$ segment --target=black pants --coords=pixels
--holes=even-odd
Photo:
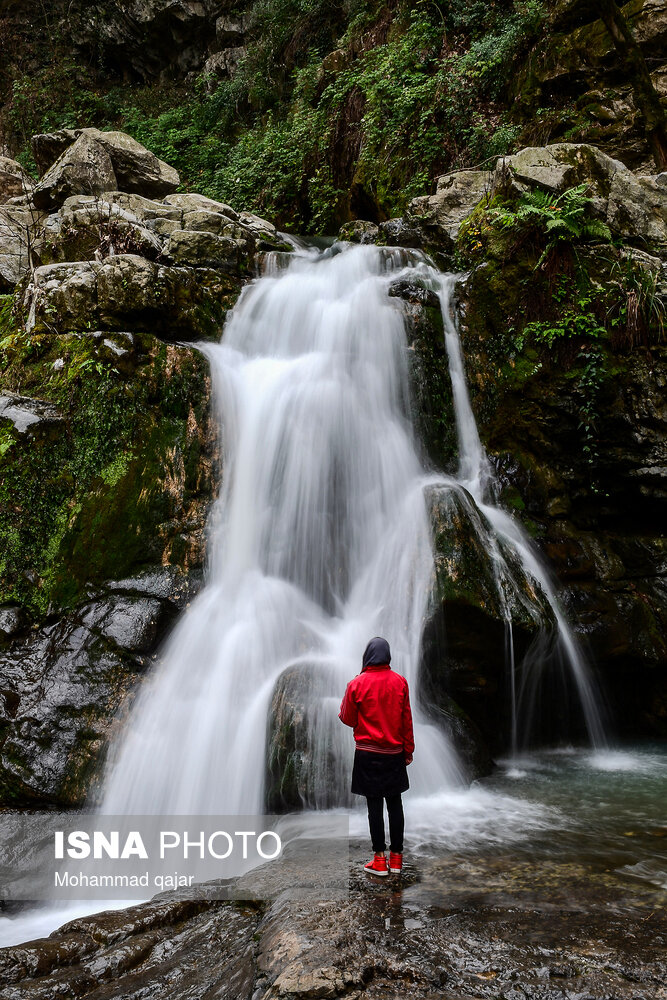
[[[404,819],[401,794],[399,793],[384,798],[367,796],[368,814],[372,845],[374,853],[380,853],[386,850],[383,808],[386,799],[389,822],[390,844],[390,851],[396,853],[403,853]]]

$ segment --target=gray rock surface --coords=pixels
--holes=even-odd
[[[380,232],[379,226],[375,223],[363,220],[354,220],[343,225],[339,231],[338,238],[345,241],[364,244],[372,244],[377,242]]]
[[[5,205],[0,207],[0,292],[12,291],[18,282],[30,269],[31,254],[30,248],[39,237],[41,231],[39,224],[40,213],[32,212],[23,206]]]
[[[164,198],[164,204],[180,208],[183,212],[201,210],[209,211],[221,214],[235,221],[238,219],[238,214],[230,206],[200,194],[194,193],[178,193],[169,195]]]
[[[448,248],[453,249],[461,222],[466,218],[483,198],[491,198],[492,178],[488,171],[471,170],[450,174],[438,179],[435,195],[413,199],[406,214],[406,221],[424,233],[427,240],[435,241],[444,249]]]
[[[631,241],[640,240],[647,250],[665,253],[667,249],[667,189],[658,177],[641,175],[637,177],[629,171],[619,171],[614,177],[609,195],[607,211],[607,221],[612,231]]]
[[[95,128],[85,128],[35,137],[33,144],[40,162],[44,164],[52,152],[61,149],[60,156],[49,168],[36,186],[34,194],[35,204],[46,209],[57,207],[69,196],[79,194],[90,195],[118,189],[148,197],[162,197],[174,191],[179,185],[179,176],[176,170],[165,163],[130,136],[120,131],[101,131]]]
[[[340,730],[338,719],[321,710],[324,700],[340,697],[340,691],[330,669],[316,664],[299,663],[288,667],[282,672],[275,685],[269,711],[269,727],[267,735],[267,776],[266,799],[268,812],[307,808],[327,808],[341,805],[338,789],[346,786],[351,760],[341,760],[332,750]],[[334,727],[327,740],[323,731],[324,726]],[[347,803],[352,805],[352,797],[348,795]]]
[[[54,322],[62,329],[85,331],[93,327],[110,330],[126,330],[131,325],[133,329],[155,332],[168,339],[197,339],[209,335],[212,322],[211,304],[217,302],[222,305],[232,288],[222,283],[216,273],[185,267],[170,267],[153,263],[135,254],[119,254],[100,260],[50,264],[37,268],[26,291],[24,303],[27,314],[26,328],[30,331],[49,330]],[[236,263],[239,253],[233,241],[224,242]]]
[[[114,190],[118,186],[111,159],[106,148],[91,135],[82,133],[61,155],[47,171],[35,187],[33,193],[34,202],[41,209],[49,210],[59,207],[69,196],[82,194],[87,195],[101,194],[104,190]]]
[[[186,230],[176,230],[171,234],[167,248],[167,252],[177,263],[200,267],[229,267],[234,269],[239,265],[241,247],[237,241],[230,237],[216,235],[208,231]]]
[[[22,609],[17,606],[0,607],[0,642],[8,640],[18,632],[22,627],[25,621],[25,616]]]
[[[33,181],[18,162],[5,156],[0,156],[0,205],[4,204],[13,198],[20,197],[31,190]]]
[[[98,778],[110,736],[121,723],[140,674],[144,670],[177,613],[169,591],[162,598],[140,594],[141,582],[130,579],[113,585],[113,589],[64,616],[57,624],[47,624],[23,638],[12,639],[0,653],[0,726],[4,735],[0,751],[0,786],[4,802],[57,803],[63,806],[80,805]]]
[[[174,892],[125,909],[70,920],[50,937],[0,950],[0,977],[7,1000],[52,1000],[53,996],[135,1000],[240,1000],[335,1000],[386,1000],[409,997],[419,1000],[499,1000],[521,996],[533,1000],[664,1000],[666,995],[660,943],[667,933],[658,890],[635,878],[631,887],[618,870],[600,872],[596,859],[534,859],[518,854],[515,844],[486,854],[449,852],[407,861],[402,876],[374,880],[359,871],[367,856],[361,843],[351,842],[350,893],[344,899],[304,898],[287,883],[273,902],[249,904],[182,899]]]
[[[9,421],[18,434],[27,434],[31,436],[39,433],[43,434],[57,425],[62,425],[64,421],[62,416],[54,405],[43,400],[36,399],[5,391],[0,397],[0,421]]]
[[[137,141],[125,133],[118,131],[100,131],[96,129],[85,129],[81,131],[93,138],[105,148],[112,162],[117,181],[118,188],[122,191],[139,194],[151,198],[163,197],[176,190],[180,182],[178,172]],[[110,185],[107,189],[114,187]]]

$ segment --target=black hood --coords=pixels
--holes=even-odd
[[[363,655],[362,666],[362,670],[368,666],[389,664],[391,661],[391,656],[389,644],[384,638],[376,637],[369,642]]]

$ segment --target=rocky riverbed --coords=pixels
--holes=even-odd
[[[53,997],[126,998],[356,997],[525,998],[544,1000],[567,998],[658,1000],[667,996],[667,970],[660,956],[667,942],[667,920],[655,893],[644,887],[629,889],[619,879],[587,862],[527,863],[510,849],[481,860],[462,853],[407,865],[403,876],[381,881],[360,873],[365,854],[362,844],[352,843],[349,901],[305,901],[286,890],[268,905],[158,900],[69,922],[47,939],[0,951],[0,966],[6,1000],[39,1000]]]
[[[382,880],[364,875],[361,869],[366,858],[365,817],[352,813],[348,894],[305,893],[293,885],[313,882],[312,872],[277,868],[268,902],[187,900],[172,892],[128,908],[70,920],[49,937],[0,951],[2,999],[68,997],[95,998],[268,998],[399,997],[492,1000],[663,1000],[667,995],[665,892],[667,885],[662,794],[667,759],[664,746],[598,755],[551,753],[508,763],[484,783],[426,804],[406,798],[409,852],[403,874]]]

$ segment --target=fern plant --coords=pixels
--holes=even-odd
[[[557,196],[540,189],[533,190],[521,196],[516,208],[501,207],[495,210],[496,221],[502,228],[516,230],[527,236],[531,231],[542,240],[546,237],[546,244],[535,266],[540,267],[556,246],[565,243],[573,244],[592,241],[610,242],[612,237],[608,226],[599,219],[591,218],[589,209],[593,199],[586,195],[587,185],[581,184],[566,190]]]

